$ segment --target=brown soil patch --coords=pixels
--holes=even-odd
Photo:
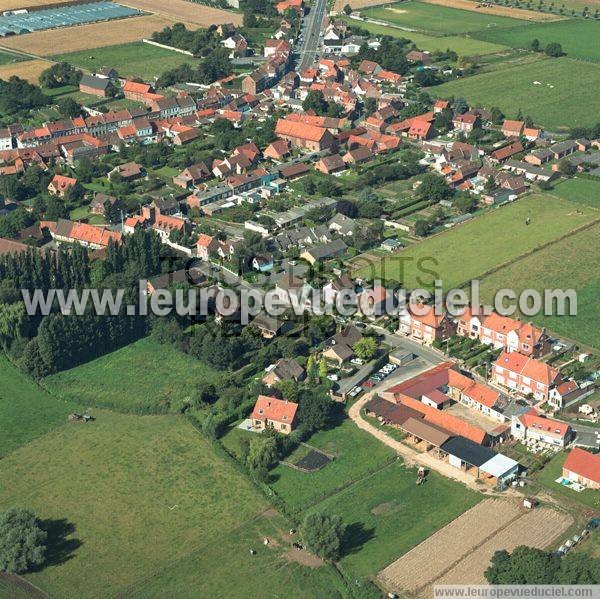
[[[394,502],[386,502],[376,506],[371,509],[372,514],[377,516],[386,514],[393,510],[397,506],[395,506]]]
[[[535,21],[553,21],[564,20],[566,17],[558,15],[543,13],[538,11],[516,8],[497,6],[482,6],[478,3],[470,0],[421,0],[424,2],[442,6],[498,16],[510,17],[517,19]]]
[[[47,56],[101,47],[138,41],[149,36],[154,32],[162,29],[173,24],[174,20],[155,15],[150,15],[110,21],[110,23],[97,23],[36,32],[0,39],[0,45],[27,53]],[[185,23],[190,29],[198,29],[196,24]]]
[[[242,14],[215,8],[185,0],[120,0],[120,4],[136,8],[177,21],[195,23],[207,27],[213,24],[232,23],[236,25],[242,25]]]
[[[278,514],[277,510],[274,508],[269,508],[263,512],[263,516],[270,519],[276,517]]]
[[[0,67],[0,79],[6,80],[12,76],[17,76],[30,82],[36,84],[39,82],[39,77],[42,72],[52,66],[53,62],[39,59],[41,60],[34,60],[20,61],[15,63],[2,65]]]
[[[292,548],[282,554],[285,559],[290,562],[313,568],[318,568],[324,565],[325,562],[320,558],[312,554],[305,550],[299,550]]]

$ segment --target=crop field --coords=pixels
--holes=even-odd
[[[572,19],[558,22],[533,24],[523,27],[476,32],[475,36],[484,40],[509,46],[529,49],[532,39],[538,39],[542,48],[550,43],[555,42],[560,43],[568,57],[596,62],[600,62],[600,45],[597,41],[600,37],[600,22],[580,19]]]
[[[507,27],[515,27],[524,24],[520,20],[501,16],[481,14],[472,11],[443,7],[412,0],[392,5],[365,10],[363,15],[370,18],[388,22],[398,26],[423,31],[446,34],[456,34]]]
[[[365,22],[360,22],[358,26],[371,32],[375,35],[385,35],[393,37],[410,39],[418,48],[432,52],[450,49],[454,51],[460,56],[484,55],[503,51],[507,48],[501,45],[471,38],[456,36],[433,36],[411,31],[407,31],[396,27],[392,27]],[[352,24],[351,20],[347,21]]]
[[[207,27],[224,23],[232,23],[239,26],[242,26],[242,13],[215,8],[202,4],[185,0],[169,0],[166,2],[163,0],[122,0],[120,4],[135,8],[181,22],[188,22]]]
[[[172,24],[177,21],[157,15],[148,15],[110,22],[110,26],[105,23],[97,23],[37,32],[2,39],[2,46],[42,56],[49,56],[57,54],[57,52],[66,53],[84,50],[89,51],[99,47],[110,46],[136,41],[149,37],[152,33]],[[191,24],[186,22],[186,26],[191,29],[197,29],[199,25]]]
[[[219,373],[203,363],[179,351],[171,346],[161,345],[148,337],[116,351],[69,370],[58,373],[44,379],[44,384],[52,393],[85,406],[90,405],[113,409],[121,411],[167,410],[193,393],[196,383],[203,381],[217,383],[220,377]]]
[[[2,0],[2,11],[10,10],[19,9],[26,7],[30,8],[41,7],[50,7],[56,4],[61,4],[65,2],[65,0]]]
[[[28,60],[15,62],[0,65],[0,79],[6,80],[12,76],[17,76],[32,83],[37,84],[41,73],[52,65],[50,61],[34,59],[35,60]]]
[[[54,399],[23,374],[4,357],[0,354],[0,369],[2,381],[0,385],[0,458],[31,440],[41,436],[53,429],[66,423],[68,414],[73,411],[74,405]]]
[[[486,499],[464,513],[388,566],[379,573],[378,578],[384,587],[396,592],[407,591],[412,594],[431,584],[460,559],[475,551],[484,540],[523,514],[516,503],[500,499]],[[424,563],[428,563],[426,571],[421,568]]]
[[[472,0],[421,0],[425,3],[465,10],[474,11],[480,14],[485,14],[509,17],[517,19],[533,21],[554,21],[566,18],[559,15],[544,13],[537,11],[511,7],[507,6],[491,5],[484,6],[479,3]]]
[[[600,280],[596,269],[589,267],[600,262],[600,245],[598,241],[600,234],[600,224],[559,241],[514,263],[482,279],[480,286],[481,300],[490,304],[497,290],[509,286],[517,293],[525,289],[534,289],[542,293],[544,289],[574,289],[577,293],[577,316],[544,315],[543,313],[527,318],[555,333],[596,348],[600,349],[600,337],[597,324],[600,320],[600,308],[597,299],[600,288]]]
[[[583,210],[569,201],[542,194],[534,194],[502,207],[399,252],[383,260],[367,265],[355,264],[361,275],[370,278],[380,276],[385,279],[394,279],[402,282],[407,288],[432,287],[435,278],[441,278],[445,289],[459,286],[497,267],[598,218],[598,214],[592,209]],[[532,223],[527,226],[524,220],[529,217]]]
[[[416,469],[406,467],[398,461],[373,475],[352,485],[313,507],[317,511],[339,514],[349,528],[344,542],[344,556],[341,560],[342,567],[353,577],[375,576],[377,572],[401,555],[420,543],[440,528],[480,501],[481,495],[434,472],[428,474],[426,483],[421,486],[415,485]]]
[[[127,44],[121,44],[94,49],[93,53],[87,50],[58,55],[52,58],[57,61],[65,61],[75,66],[92,72],[102,66],[110,66],[116,69],[120,74],[128,77],[135,76],[145,79],[151,79],[156,76],[160,76],[164,72],[179,66],[184,63],[193,63],[194,59],[188,56],[141,42],[134,42]]]
[[[14,505],[26,505],[37,512],[51,532],[49,564],[40,571],[25,577],[53,597],[97,597],[125,594],[129,586],[184,558],[191,553],[220,542],[220,537],[257,518],[268,506],[249,481],[215,453],[210,444],[180,417],[159,416],[141,417],[98,411],[94,422],[86,424],[74,423],[63,426],[16,450],[0,461],[0,511]],[[247,555],[247,547],[242,545],[233,555]]]
[[[522,113],[531,116],[535,122],[552,131],[578,126],[591,126],[596,123],[597,115],[600,110],[600,96],[596,91],[600,86],[600,66],[564,57],[557,59],[549,59],[455,80],[429,89],[430,93],[443,98],[454,97],[464,97],[473,105],[490,108],[497,105],[508,117],[515,117],[520,108]],[[577,89],[577,96],[573,96],[573,89]],[[583,80],[586,84],[580,85]]]
[[[570,515],[547,508],[539,508],[525,514],[489,539],[474,552],[469,554],[448,572],[436,580],[434,584],[486,584],[484,573],[488,566],[493,555],[496,551],[504,549],[510,552],[518,546],[525,545],[541,549],[549,548],[569,527],[574,522]]]

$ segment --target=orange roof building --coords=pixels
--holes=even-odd
[[[296,414],[298,405],[292,402],[286,400],[282,400],[269,396],[259,395],[251,416],[253,429],[262,430],[266,428],[271,428],[283,434],[289,434],[294,429],[296,422]]]
[[[600,489],[600,455],[590,453],[580,448],[574,447],[570,452],[563,466],[563,477],[591,489]]]

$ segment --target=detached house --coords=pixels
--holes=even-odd
[[[52,179],[48,186],[48,191],[50,194],[62,197],[71,189],[77,184],[77,179],[57,174]]]
[[[505,120],[502,126],[502,132],[505,137],[516,137],[521,136],[523,132],[526,124],[522,121],[510,120]]]
[[[523,395],[531,394],[538,400],[548,400],[551,388],[560,381],[560,372],[549,365],[538,360],[514,352],[510,353],[503,351],[492,367],[492,379],[498,384],[513,390]]]
[[[571,427],[566,423],[545,417],[532,407],[529,411],[521,415],[512,417],[511,429],[511,433],[513,437],[520,440],[525,443],[538,443],[557,448],[564,448],[570,441],[573,435]]]
[[[255,430],[262,431],[267,428],[271,428],[283,434],[287,434],[291,433],[295,426],[295,422],[298,405],[294,403],[268,396],[260,395],[254,407],[251,417],[252,421],[252,425]]]
[[[453,118],[452,122],[455,129],[463,132],[470,133],[476,127],[478,120],[478,116],[469,112],[464,114],[457,115]]]
[[[563,477],[584,486],[589,489],[593,489],[600,490],[600,455],[590,453],[580,448],[575,447],[570,452],[563,466]]]

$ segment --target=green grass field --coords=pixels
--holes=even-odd
[[[600,320],[600,306],[597,300],[600,289],[600,279],[597,269],[589,266],[600,263],[600,245],[598,241],[600,234],[600,225],[596,225],[558,242],[486,277],[481,282],[481,299],[487,303],[492,302],[495,292],[499,289],[509,287],[517,293],[525,289],[535,289],[542,293],[544,289],[574,289],[577,293],[577,316],[547,316],[540,314],[527,318],[555,333],[600,349],[600,338],[597,325]]]
[[[220,379],[219,373],[201,362],[180,352],[172,346],[158,344],[150,338],[146,338],[95,360],[44,379],[44,384],[52,393],[85,406],[89,405],[126,411],[149,409],[176,403],[189,396],[199,382],[206,381],[217,383]]]
[[[444,98],[462,96],[473,105],[490,108],[497,105],[508,117],[515,117],[519,110],[532,117],[535,122],[550,130],[557,130],[578,126],[590,126],[596,123],[597,115],[600,110],[600,95],[595,92],[600,85],[600,66],[564,57],[539,61],[530,64],[503,69],[499,72],[482,73],[474,76],[457,79],[428,90],[431,94]],[[577,98],[573,97],[573,89],[577,89]],[[536,85],[533,81],[539,81],[541,85]]]
[[[318,471],[309,473],[299,471],[284,465],[277,466],[271,473],[274,482],[270,485],[292,507],[305,508],[326,495],[380,467],[394,457],[394,452],[368,434],[358,429],[352,421],[347,419],[333,429],[319,432],[309,439],[308,444],[335,456],[334,460]],[[286,460],[293,463],[296,459],[293,455]]]
[[[568,199],[572,201],[600,209],[600,181],[596,180],[586,179],[578,177],[562,181],[554,187],[552,194],[562,198]]]
[[[569,201],[542,194],[535,194],[519,200],[509,205],[496,209],[467,223],[414,245],[382,261],[376,261],[372,265],[360,267],[360,274],[368,278],[378,277],[399,280],[408,288],[431,287],[435,278],[441,278],[445,289],[459,286],[503,263],[516,258],[544,243],[548,242],[600,216],[594,209],[583,210]],[[531,224],[527,227],[524,220],[531,217]],[[426,271],[434,271],[433,275]]]
[[[147,79],[159,76],[164,72],[187,62],[191,63],[195,62],[193,58],[179,53],[140,42],[131,43],[104,47],[57,55],[52,58],[58,61],[65,61],[91,72],[103,66],[113,67],[123,76],[136,76]]]
[[[75,409],[72,404],[54,399],[47,394],[9,362],[4,356],[0,355],[0,370],[2,374],[0,388],[0,458],[26,443],[67,422],[67,415]]]
[[[487,41],[514,47],[529,49],[532,39],[538,39],[542,48],[553,42],[560,43],[568,57],[591,61],[600,62],[600,46],[597,41],[600,37],[600,22],[578,19],[532,24],[515,28],[491,30],[477,32],[475,36]]]
[[[264,576],[282,594],[288,582],[295,591],[311,584],[313,572],[295,565],[288,570],[284,559],[266,575],[260,566],[272,561],[264,556],[248,563],[250,547],[256,547],[262,555],[262,534],[274,534],[273,528],[290,528],[273,511],[264,513],[269,506],[248,480],[226,460],[217,455],[209,443],[181,418],[166,416],[131,416],[99,411],[93,423],[64,426],[13,452],[0,462],[0,510],[17,504],[34,509],[52,530],[48,565],[41,571],[27,575],[27,579],[53,597],[104,597],[126,595],[150,582],[159,572],[168,579],[175,567],[193,577],[203,577],[196,587],[200,594],[204,584],[213,590],[212,596],[260,596],[244,593],[249,584],[258,590]],[[227,565],[238,572],[230,577],[225,575]],[[274,522],[263,522],[267,514],[274,514]],[[159,596],[162,586],[151,595]]]
[[[391,23],[400,26],[422,31],[447,34],[454,34],[509,27],[515,27],[526,23],[521,20],[506,17],[484,14],[471,11],[451,8],[423,3],[413,0],[387,6],[368,9],[360,12],[366,17]]]
[[[428,474],[426,483],[422,486],[415,485],[416,469],[406,467],[399,461],[372,476],[349,487],[340,493],[316,505],[314,510],[341,515],[348,528],[345,548],[346,554],[341,561],[341,566],[353,577],[373,576],[380,570],[481,500],[482,496],[432,471]]]
[[[453,50],[460,56],[485,55],[499,52],[506,49],[506,46],[481,40],[457,36],[433,36],[411,31],[407,31],[396,28],[371,23],[361,22],[360,27],[369,31],[375,35],[396,37],[409,39],[420,49],[432,52],[439,51]]]
[[[26,56],[14,54],[9,52],[0,51],[0,65],[8,64],[16,62],[20,62],[30,60],[30,58]]]

